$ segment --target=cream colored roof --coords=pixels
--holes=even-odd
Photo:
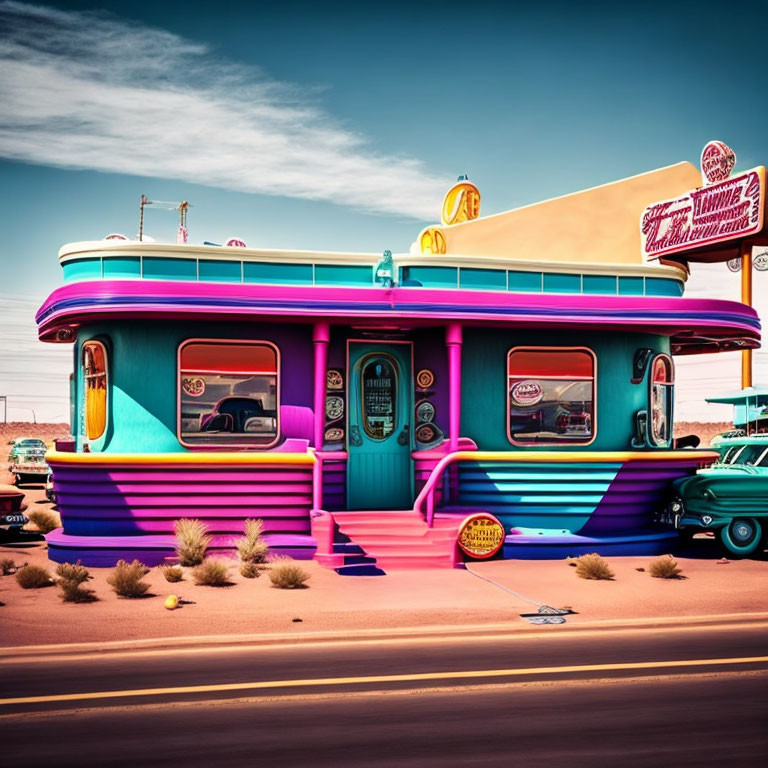
[[[701,173],[690,163],[684,162],[618,181],[506,212],[442,228],[446,238],[447,255],[477,256],[502,261],[534,261],[541,264],[566,262],[570,263],[638,265],[643,263],[639,223],[642,212],[649,204],[683,194],[701,185]]]

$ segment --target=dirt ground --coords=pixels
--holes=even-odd
[[[311,576],[306,590],[282,590],[272,587],[268,574],[254,580],[243,579],[232,562],[232,586],[215,588],[194,585],[187,568],[183,582],[168,584],[157,567],[148,576],[151,596],[134,600],[116,597],[106,580],[110,569],[90,569],[94,579],[88,583],[99,599],[93,604],[64,604],[58,586],[22,591],[13,575],[0,577],[0,642],[5,646],[178,637],[198,637],[332,631],[353,634],[362,630],[469,625],[500,625],[523,628],[530,626],[519,614],[536,612],[538,603],[574,610],[567,624],[680,617],[768,613],[768,559],[720,562],[713,540],[695,539],[689,556],[676,558],[685,578],[676,580],[652,579],[647,571],[650,557],[607,558],[616,575],[614,581],[588,581],[578,578],[568,561],[497,561],[472,563],[467,570],[401,571],[378,577],[343,577],[312,562],[300,564]],[[17,563],[35,563],[56,570],[47,558],[44,541],[0,545],[0,558],[11,558]],[[164,598],[173,593],[190,602],[173,611],[164,609]]]
[[[13,575],[0,576],[0,643],[6,646],[160,638],[332,631],[353,634],[362,630],[470,625],[503,625],[522,629],[530,626],[519,614],[536,612],[539,603],[574,610],[567,624],[768,612],[768,559],[721,562],[713,540],[698,536],[684,557],[677,557],[685,578],[674,580],[653,579],[647,573],[650,557],[608,557],[615,574],[614,581],[588,581],[578,578],[568,561],[496,561],[471,563],[468,570],[396,571],[382,577],[343,577],[312,562],[300,564],[312,575],[305,590],[280,590],[272,587],[267,574],[253,581],[242,578],[232,562],[232,586],[217,588],[193,585],[189,572],[181,583],[169,584],[157,568],[148,575],[150,597],[133,600],[116,597],[106,580],[110,569],[91,569],[97,602],[82,605],[62,603],[58,586],[22,591]],[[53,574],[56,566],[48,561],[45,541],[32,540],[0,544],[0,558],[43,565]],[[29,504],[48,507],[42,485],[24,486]],[[164,609],[164,598],[174,593],[187,602],[174,612]],[[36,436],[26,425],[15,434]],[[0,482],[9,482],[8,476],[0,470]]]

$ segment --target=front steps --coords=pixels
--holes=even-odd
[[[339,573],[350,575],[371,575],[392,570],[435,568],[451,568],[457,566],[456,538],[461,519],[435,519],[433,528],[429,528],[421,514],[412,510],[390,510],[353,511],[334,512],[333,516],[338,532],[333,551],[344,556],[344,564],[334,569]]]

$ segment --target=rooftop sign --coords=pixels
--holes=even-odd
[[[759,232],[764,225],[765,167],[759,167],[733,177],[730,174],[736,162],[735,152],[722,142],[713,140],[705,146],[701,155],[701,167],[704,186],[672,200],[666,200],[655,203],[645,209],[640,222],[643,252],[646,260],[740,239]]]

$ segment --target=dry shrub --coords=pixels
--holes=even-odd
[[[142,581],[142,578],[149,573],[149,568],[138,560],[134,560],[130,563],[120,559],[107,580],[117,595],[129,598],[138,598],[144,596],[149,588],[149,583]]]
[[[175,583],[183,580],[183,571],[181,567],[177,565],[164,565],[160,568],[167,582]]]
[[[651,576],[655,578],[668,579],[677,579],[681,577],[682,570],[678,566],[677,561],[670,555],[656,559],[651,562],[648,569]]]
[[[245,521],[245,528],[244,535],[236,540],[236,545],[239,556],[242,563],[262,564],[267,562],[268,546],[262,537],[263,525],[263,520],[259,520],[249,519]]]
[[[208,527],[200,521],[195,519],[182,519],[175,522],[174,527],[176,538],[176,552],[181,566],[196,566],[204,562],[206,551],[212,538],[208,533]]]
[[[84,587],[79,583],[72,581],[59,581],[62,592],[62,601],[70,603],[88,603],[96,601],[98,599],[95,595],[93,590]]]
[[[45,534],[49,533],[62,526],[61,520],[58,514],[48,509],[32,509],[25,513],[28,519],[40,533]]]
[[[16,570],[16,565],[14,560],[10,558],[4,558],[0,560],[0,571],[3,576],[13,574]]]
[[[263,568],[259,564],[251,562],[242,562],[239,569],[241,575],[245,578],[251,579],[259,577]]]
[[[59,582],[70,582],[78,585],[92,578],[87,569],[78,560],[75,564],[69,563],[61,563],[57,566],[56,571]]]
[[[305,582],[309,580],[310,574],[305,571],[292,560],[287,558],[278,558],[273,561],[273,565],[269,572],[270,579],[273,586],[282,589],[292,589],[305,588]]]
[[[36,589],[50,586],[53,582],[50,573],[46,568],[36,565],[25,565],[17,570],[15,577],[20,587],[24,589]]]
[[[576,567],[576,573],[579,577],[590,580],[614,580],[614,574],[605,559],[596,553],[592,553],[579,556]]]
[[[215,586],[228,586],[232,583],[229,580],[229,573],[230,567],[226,562],[219,560],[209,559],[194,568],[192,572],[193,580],[196,585]]]
[[[62,591],[61,597],[64,602],[75,603],[84,603],[93,602],[97,600],[93,590],[83,587],[82,584],[86,581],[93,578],[79,560],[75,564],[69,563],[62,563],[57,566],[56,571],[59,585]]]

